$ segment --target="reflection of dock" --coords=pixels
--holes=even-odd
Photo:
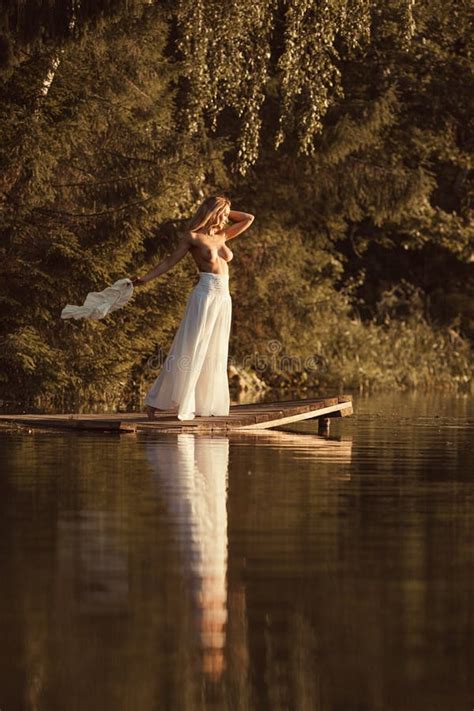
[[[290,451],[295,460],[307,458],[320,462],[325,461],[336,462],[340,464],[349,464],[352,459],[352,438],[328,437],[321,437],[315,434],[302,432],[294,432],[276,429],[240,431],[232,433],[232,442],[251,447],[257,441],[259,448],[277,449],[280,453],[286,449]]]
[[[60,429],[69,428],[83,430],[133,432],[150,430],[165,433],[193,432],[197,433],[210,432],[228,432],[232,430],[241,430],[250,431],[270,428],[310,419],[318,419],[320,432],[328,428],[329,418],[352,415],[352,397],[348,395],[299,400],[291,400],[231,406],[229,416],[213,416],[209,417],[199,416],[192,420],[178,420],[175,413],[168,411],[158,411],[153,422],[140,413],[73,414],[15,415],[0,415],[0,422],[8,422],[31,427],[51,427]]]

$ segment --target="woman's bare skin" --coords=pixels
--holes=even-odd
[[[134,286],[143,284],[163,274],[170,269],[189,252],[193,258],[200,272],[225,275],[229,273],[228,264],[233,258],[233,254],[226,242],[248,229],[254,220],[254,216],[250,214],[236,211],[231,211],[229,206],[226,214],[234,223],[213,234],[198,232],[185,232],[179,233],[179,245],[172,254],[167,257],[159,264],[142,277],[131,278]],[[145,411],[149,419],[155,419],[155,414],[158,409],[146,404]]]
[[[188,238],[190,242],[190,251],[196,264],[200,272],[207,272],[215,274],[228,274],[228,262],[232,261],[233,255],[231,249],[227,246],[226,242],[239,234],[248,228],[253,220],[253,216],[247,213],[236,212],[229,209],[228,216],[236,221],[233,225],[213,234],[208,234],[200,232],[193,232],[189,233]]]
[[[189,237],[190,246],[189,250],[200,272],[206,272],[216,274],[228,274],[228,263],[233,259],[233,253],[225,243],[226,238],[224,233],[216,233],[213,235],[209,235],[199,232],[190,232]]]

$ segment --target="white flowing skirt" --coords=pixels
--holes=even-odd
[[[159,409],[177,410],[178,420],[191,420],[196,416],[229,415],[230,399],[227,370],[228,362],[228,349],[232,310],[232,302],[229,290],[229,275],[218,275],[199,271],[199,281],[190,293],[182,320],[179,326],[166,359],[158,376],[145,397],[145,404]]]

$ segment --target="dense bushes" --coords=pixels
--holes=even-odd
[[[472,306],[472,143],[473,101],[472,42],[467,14],[453,2],[431,4],[356,2],[335,4],[289,3],[284,13],[277,3],[242,2],[224,7],[204,0],[152,5],[110,3],[94,26],[78,17],[76,30],[55,34],[26,28],[24,13],[2,68],[0,91],[0,337],[0,399],[24,405],[105,402],[109,405],[138,404],[139,394],[156,374],[156,356],[168,348],[195,276],[190,257],[138,293],[131,305],[100,323],[60,322],[60,308],[121,277],[147,268],[173,249],[178,222],[189,214],[205,194],[227,190],[235,207],[257,215],[251,230],[236,239],[231,273],[234,313],[230,352],[233,362],[250,365],[270,383],[367,387],[469,387],[471,374]],[[255,20],[262,36],[250,36],[245,28]],[[55,28],[53,8],[42,21]],[[312,49],[308,72],[301,66]],[[15,2],[6,9],[15,16]]]

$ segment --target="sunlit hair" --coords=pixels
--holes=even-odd
[[[226,223],[225,209],[231,204],[230,199],[224,196],[209,196],[203,201],[195,213],[190,219],[187,224],[187,229],[191,231],[204,230],[210,233],[223,229]]]

